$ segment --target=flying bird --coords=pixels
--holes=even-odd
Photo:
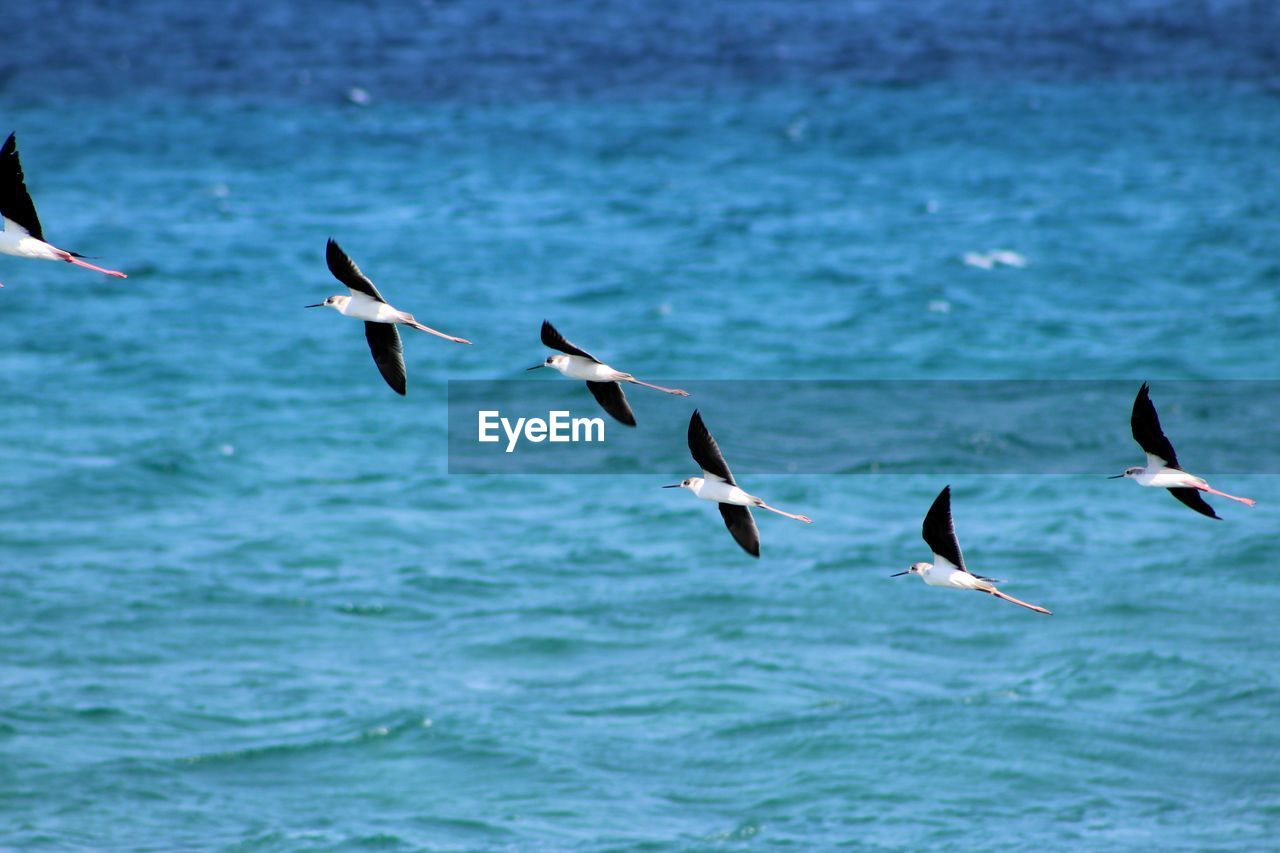
[[[446,334],[421,324],[409,313],[400,311],[387,303],[369,278],[365,276],[334,240],[329,239],[326,248],[326,259],[329,270],[349,291],[350,296],[336,295],[328,297],[324,302],[304,307],[332,307],[341,314],[365,321],[365,333],[374,360],[381,374],[391,388],[402,396],[406,394],[407,373],[403,357],[403,348],[396,325],[401,324],[462,344],[470,344],[468,340]]]
[[[1001,599],[1043,614],[1051,615],[1051,611],[1015,598],[997,589],[996,584],[1002,582],[995,579],[974,575],[966,569],[954,527],[950,502],[950,487],[948,484],[938,495],[927,513],[922,526],[922,537],[933,553],[933,563],[917,562],[904,571],[890,576],[896,577],[912,574],[918,574],[927,585],[984,592]]]
[[[1205,480],[1181,470],[1172,444],[1162,431],[1157,412],[1149,396],[1149,384],[1143,383],[1134,401],[1131,417],[1132,436],[1146,454],[1148,464],[1144,467],[1132,467],[1108,479],[1131,478],[1141,486],[1166,488],[1175,498],[1197,512],[1215,519],[1220,518],[1209,504],[1201,497],[1201,492],[1220,496],[1252,506],[1257,502],[1253,499],[1234,496],[1211,488]]]
[[[689,396],[685,390],[666,388],[638,380],[633,375],[616,370],[565,339],[548,321],[544,320],[541,329],[541,340],[544,345],[563,354],[548,356],[544,362],[527,369],[532,370],[546,367],[553,368],[569,378],[584,380],[592,394],[607,413],[625,425],[636,426],[636,420],[620,384],[624,382],[642,386],[677,396]]]
[[[3,230],[0,234],[0,253],[29,258],[63,261],[117,278],[128,278],[123,272],[102,268],[87,262],[82,255],[56,247],[45,241],[41,225],[34,204],[26,187],[16,143],[16,135],[11,133],[0,149],[0,214],[3,218]]]
[[[749,507],[755,506],[804,523],[812,523],[810,517],[789,513],[768,505],[761,498],[750,495],[738,486],[716,442],[705,425],[699,411],[695,410],[688,426],[688,445],[693,458],[703,471],[703,476],[687,478],[677,484],[666,485],[661,488],[686,488],[700,499],[716,502],[726,525],[735,540],[748,554],[758,558],[760,554],[760,536]]]

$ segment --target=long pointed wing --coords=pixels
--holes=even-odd
[[[1168,491],[1178,500],[1192,509],[1203,515],[1220,520],[1213,508],[1202,497],[1199,490],[1192,488],[1169,488]]]
[[[385,303],[386,301],[368,277],[364,275],[333,239],[329,239],[326,246],[326,260],[329,270],[344,286],[353,291],[363,294],[377,301]]]
[[[950,502],[950,488],[948,484],[938,495],[927,513],[922,526],[922,537],[935,556],[946,560],[960,570],[968,571],[964,564],[963,557],[954,528]]]
[[[39,240],[44,240],[41,226],[32,200],[26,187],[16,144],[16,135],[11,133],[0,149],[0,214],[23,229],[31,236]]]
[[[1149,396],[1149,384],[1143,383],[1134,401],[1131,417],[1131,427],[1133,436],[1144,452],[1162,460],[1167,467],[1178,468],[1179,464],[1174,449],[1162,430],[1156,410]]]
[[[575,355],[586,358],[597,363],[601,363],[598,359],[565,339],[548,321],[544,320],[541,329],[541,341],[547,347],[571,355]]]
[[[595,382],[587,381],[587,385],[592,394],[608,414],[625,425],[636,427],[636,420],[623,391],[620,385],[615,382]]]
[[[728,529],[737,543],[749,554],[754,557],[759,558],[760,554],[760,541],[759,532],[749,508],[745,506],[731,504],[719,503],[718,507]]]
[[[709,432],[703,421],[699,410],[695,410],[691,418],[688,429],[688,444],[692,457],[704,472],[715,476],[727,483],[736,485],[734,478],[716,442]]]
[[[406,394],[407,382],[407,373],[403,355],[402,344],[396,324],[365,322],[365,332],[372,356],[381,374],[391,388],[402,396]]]

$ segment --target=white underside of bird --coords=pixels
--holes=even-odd
[[[1009,595],[997,588],[997,580],[978,576],[957,567],[945,558],[934,554],[934,564],[922,563],[913,565],[910,572],[919,575],[927,585],[946,588],[984,592],[1006,601],[1042,614],[1052,615],[1048,609],[1026,602]]]
[[[1200,478],[1178,469],[1163,467],[1154,468],[1149,465],[1143,472],[1133,477],[1137,484],[1148,487],[1167,488],[1176,487],[1189,487],[1194,488],[1206,486],[1207,482]]]
[[[27,229],[7,217],[3,217],[4,230],[0,234],[0,253],[12,256],[65,262],[118,278],[127,278],[125,274],[118,271],[105,269],[89,263],[69,252],[32,236]]]
[[[1177,468],[1168,467],[1165,461],[1156,455],[1147,453],[1148,464],[1145,468],[1129,477],[1141,486],[1159,488],[1190,488],[1236,501],[1251,506],[1255,505],[1255,500],[1228,494],[1210,487],[1206,480]]]
[[[0,253],[21,257],[55,260],[62,260],[67,253],[52,246],[44,241],[30,236],[28,232],[8,218],[3,218],[4,230],[0,235]]]
[[[388,303],[375,300],[363,294],[354,293],[344,303],[336,308],[343,315],[370,322],[391,323],[406,323],[409,317],[407,313],[401,311]]]
[[[594,382],[608,382],[632,379],[632,375],[617,370],[608,365],[581,356],[571,355],[553,356],[548,365],[561,373],[568,378]]]
[[[705,471],[703,478],[690,478],[689,490],[702,500],[744,506],[758,506],[764,503],[761,499],[751,495],[735,485],[730,484]]]
[[[994,583],[953,566],[946,559],[935,556],[935,562],[919,572],[925,583],[932,586],[971,590],[990,591],[995,589]]]
[[[809,517],[799,514],[790,513],[769,505],[763,499],[749,494],[737,486],[727,482],[715,474],[704,470],[701,478],[695,477],[689,478],[680,485],[694,493],[697,498],[711,502],[758,508],[806,523],[813,523]]]
[[[402,324],[455,342],[470,343],[464,339],[449,335],[421,324],[409,313],[401,311],[388,303],[373,299],[366,295],[355,291],[351,291],[351,297],[335,297],[332,307],[343,315],[368,322],[391,324]]]

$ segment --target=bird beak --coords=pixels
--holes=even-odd
[[[317,304],[304,306],[305,308],[324,307],[326,303],[319,303]]]
[[[902,576],[910,574],[910,570],[905,571],[890,575],[890,577],[895,577]]]
[[[527,371],[531,371],[537,369],[542,368],[546,366],[545,364],[540,364],[526,369]]]
[[[682,484],[673,484],[669,485],[663,485],[661,488],[667,489],[672,488],[677,488],[681,487]]]
[[[1115,479],[1122,478],[1126,475],[1122,473],[1121,475],[1108,476],[1107,479]]]

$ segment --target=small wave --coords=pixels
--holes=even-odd
[[[273,743],[223,751],[199,754],[181,759],[181,763],[187,765],[209,765],[230,764],[282,756],[294,756],[337,749],[357,748],[365,744],[398,738],[432,727],[434,723],[430,718],[419,716],[407,716],[387,724],[376,724],[350,734],[311,738],[285,743]]]
[[[992,270],[999,266],[1003,266],[1022,269],[1028,265],[1025,257],[1019,253],[1011,250],[995,249],[984,252],[967,252],[962,256],[962,260],[965,265],[985,270]]]
[[[500,641],[472,644],[469,648],[470,654],[485,658],[538,657],[566,657],[590,651],[605,651],[626,648],[625,644],[609,643],[587,639],[578,636],[540,635],[522,635]]]

